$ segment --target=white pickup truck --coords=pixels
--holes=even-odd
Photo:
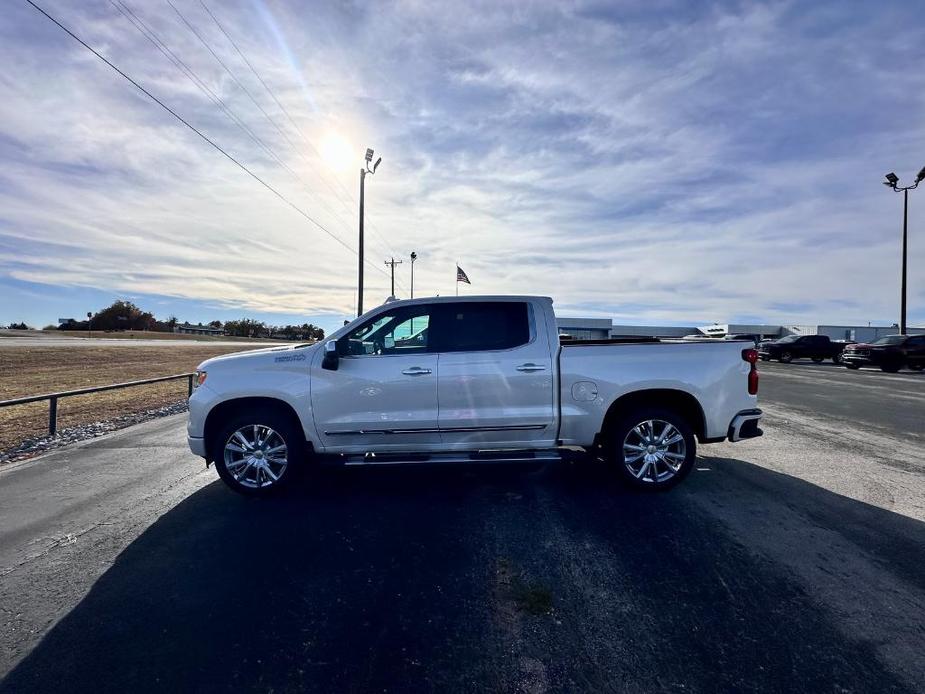
[[[195,389],[189,403],[188,440],[192,452],[215,464],[221,478],[236,491],[256,495],[277,489],[309,465],[324,461],[359,464],[554,460],[581,453],[607,461],[631,486],[663,490],[682,480],[694,464],[696,444],[759,437],[757,352],[749,342],[706,340],[702,342],[640,338],[560,342],[551,298],[524,296],[485,296],[395,301],[373,309],[318,344],[278,347],[211,358],[199,365]]]

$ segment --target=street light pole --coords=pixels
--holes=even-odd
[[[908,208],[908,189],[903,190],[904,196],[903,232],[902,243],[902,259],[901,282],[901,305],[900,328],[900,334],[906,335],[907,295],[907,230]]]
[[[411,265],[411,279],[410,298],[413,299],[414,297],[414,263],[417,258],[417,255],[413,250],[410,255]]]
[[[363,314],[364,268],[364,203],[365,183],[366,169],[361,167],[360,174],[359,218],[358,262],[358,272],[357,317]]]
[[[362,315],[363,311],[364,255],[364,212],[365,178],[367,174],[374,174],[378,166],[381,162],[381,156],[370,169],[370,165],[374,153],[374,149],[368,148],[365,155],[365,165],[360,171],[359,223],[358,258],[358,283],[357,306],[357,316]]]
[[[900,334],[905,335],[907,331],[906,317],[907,313],[907,245],[908,223],[908,191],[917,188],[920,182],[925,179],[925,167],[917,174],[914,184],[904,187],[898,186],[899,178],[892,172],[887,174],[884,184],[890,187],[896,192],[903,192],[904,197],[902,251],[901,284],[901,301]]]

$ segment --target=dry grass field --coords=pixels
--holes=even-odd
[[[193,371],[200,362],[210,357],[253,347],[195,345],[118,347],[114,346],[94,346],[85,344],[63,347],[12,348],[0,346],[0,400],[156,377]],[[187,380],[168,382],[61,399],[58,404],[58,425],[59,429],[158,407],[185,399],[187,394]],[[0,409],[0,451],[8,450],[25,439],[45,434],[47,430],[48,402],[40,402]]]
[[[177,340],[201,342],[229,341],[252,342],[265,342],[268,346],[282,343],[277,340],[271,340],[267,338],[252,338],[222,335],[213,336],[146,331],[127,330],[123,331],[104,331],[94,330],[90,332],[86,331],[54,330],[16,330],[0,329],[0,337],[19,338],[27,337],[32,338],[90,338],[119,339],[130,340],[134,339],[151,340]]]

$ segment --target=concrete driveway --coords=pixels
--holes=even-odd
[[[806,384],[796,369],[778,375],[772,366],[763,378],[766,437],[751,442],[702,446],[698,468],[682,486],[667,494],[631,494],[598,466],[334,469],[312,476],[284,496],[261,501],[231,493],[185,449],[181,416],[152,422],[0,472],[0,535],[1,691],[316,691],[913,692],[925,690],[925,458],[918,438],[840,411],[788,405],[821,386]],[[879,407],[874,393],[867,410]]]

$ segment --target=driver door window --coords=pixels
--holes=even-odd
[[[359,327],[343,338],[339,348],[342,355],[352,356],[409,355],[430,352],[429,337],[429,328],[430,316],[425,307],[417,307],[413,310],[406,309],[387,313]]]

